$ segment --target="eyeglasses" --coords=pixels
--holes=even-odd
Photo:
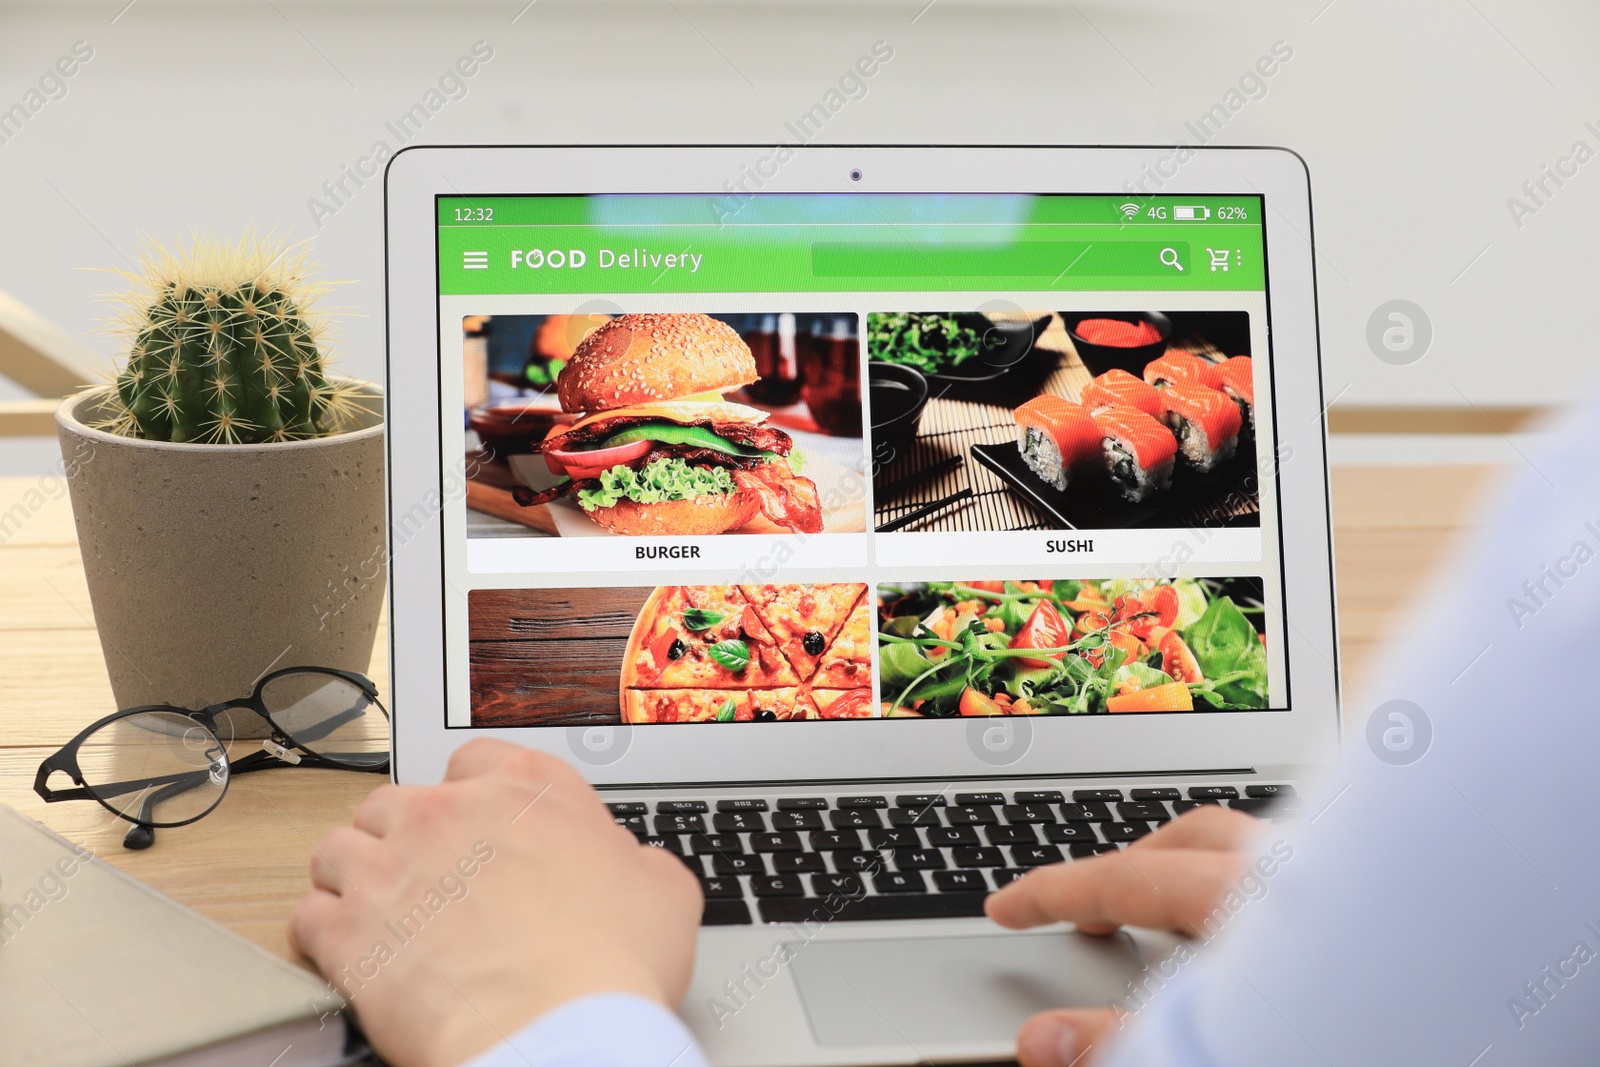
[[[184,826],[206,816],[222,801],[232,776],[288,763],[376,773],[389,771],[389,719],[372,681],[358,673],[318,667],[292,667],[263,676],[250,696],[194,710],[159,704],[120,710],[90,725],[39,766],[33,789],[47,803],[90,798],[134,825],[123,839],[126,849],[143,849],[153,844],[155,828]],[[223,714],[239,708],[256,713],[271,729],[260,750],[231,761],[231,718]],[[58,771],[69,776],[78,788],[52,789],[47,780]]]

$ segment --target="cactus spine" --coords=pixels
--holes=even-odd
[[[133,336],[127,364],[118,377],[106,430],[159,441],[246,444],[314,438],[341,431],[356,408],[350,384],[330,381],[319,342],[322,326],[312,308],[324,288],[305,282],[305,247],[247,235],[237,245],[199,238],[175,254],[157,248],[145,256],[143,275],[129,275],[142,286],[123,298],[129,310],[122,323]]]

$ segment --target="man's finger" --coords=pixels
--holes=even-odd
[[[1113,1011],[1106,1009],[1085,1009],[1081,1010],[1057,1010],[1040,1013],[1027,1020],[1019,1032],[1017,1043],[1018,1057],[1023,1067],[1089,1067],[1104,1051],[1104,1045],[1117,1029],[1117,1017]]]
[[[383,847],[375,836],[357,828],[340,826],[328,831],[314,849],[310,862],[311,882],[316,888],[340,895],[360,888],[361,872],[370,872],[372,868],[372,857]]]
[[[1264,825],[1259,818],[1215,805],[1206,805],[1189,811],[1128,846],[1141,849],[1186,848],[1222,850],[1236,850],[1245,848]]]
[[[568,765],[556,757],[521,746],[495,739],[481,738],[470,741],[457,749],[449,761],[444,778],[447,782],[497,773],[507,773],[537,781],[541,785],[580,777]]]
[[[399,786],[389,783],[385,783],[376,787],[363,799],[354,812],[352,821],[355,827],[377,838],[387,837],[404,819],[402,810],[403,798],[408,790],[415,788]]]
[[[324,890],[313,890],[300,899],[291,913],[287,929],[289,944],[294,951],[318,964],[319,970],[328,956],[330,939],[338,921],[337,916],[342,905],[338,897]]]
[[[1073,922],[1086,933],[1107,934],[1126,924],[1171,930],[1192,935],[1199,932],[1213,908],[1240,873],[1243,860],[1236,854],[1211,850],[1181,849],[1171,850],[1124,851],[1042,867],[988,897],[985,913],[1002,926],[1021,929],[1061,921]]]

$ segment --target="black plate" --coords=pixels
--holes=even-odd
[[[1036,342],[1048,327],[1053,315],[1044,315],[1027,324],[998,325],[986,316],[976,313],[959,313],[953,316],[957,321],[985,333],[998,330],[1006,337],[1005,343],[982,357],[967,361],[962,367],[939,373],[926,375],[930,397],[1014,406],[1036,395],[1045,378],[1059,365],[1062,353],[1040,348]]]
[[[1128,502],[1107,477],[1086,474],[1073,479],[1067,491],[1057,490],[1028,469],[1014,441],[995,444],[976,444],[969,449],[974,459],[1003,479],[1012,489],[1066,529],[1195,528],[1260,527],[1259,512],[1228,518],[1213,516],[1208,522],[1205,511],[1218,506],[1233,492],[1258,500],[1255,482],[1255,450],[1252,443],[1241,442],[1236,456],[1203,475],[1183,466],[1181,457],[1173,472],[1171,488],[1139,503]]]

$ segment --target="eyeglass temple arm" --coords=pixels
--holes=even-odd
[[[97,786],[94,791],[84,787],[68,789],[51,789],[41,781],[36,782],[36,791],[47,804],[66,800],[95,799],[97,794],[102,797],[112,797],[135,791],[186,782],[185,789],[193,787],[209,776],[209,771],[197,770],[168,775]],[[57,768],[41,769],[42,778],[46,778]]]

